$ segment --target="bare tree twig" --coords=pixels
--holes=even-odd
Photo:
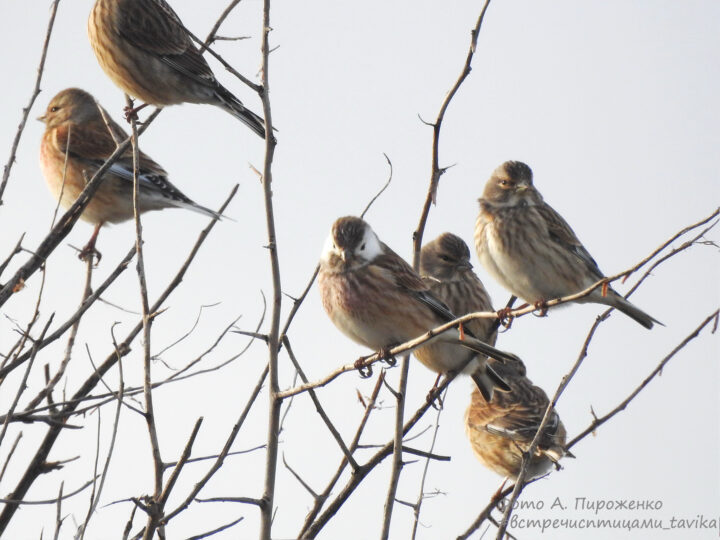
[[[15,161],[16,152],[31,109],[37,97],[41,93],[40,86],[41,83],[50,40],[59,3],[60,0],[54,0],[50,8],[50,16],[41,54],[41,58],[38,67],[38,72],[33,91],[28,104],[23,110],[23,114],[14,139],[12,145],[10,155],[7,163],[4,168],[2,181],[0,183],[0,207],[3,204],[2,197],[8,181],[12,167]]]
[[[327,507],[310,525],[306,526],[301,538],[306,539],[314,539],[331,518],[335,516],[338,510],[347,500],[368,474],[387,457],[393,453],[394,443],[393,439],[376,452],[369,461],[362,465],[350,478],[346,484]],[[424,415],[432,405],[426,401],[405,424],[403,430],[403,435],[408,433]],[[440,394],[455,378],[456,374],[450,374],[437,387]]]
[[[309,394],[315,406],[316,410],[325,424],[353,469],[358,470],[358,465],[352,455],[352,453],[345,444],[341,436],[323,408],[314,390],[309,388]],[[285,336],[283,339],[283,343],[292,362],[304,383],[308,382],[304,372],[298,362],[293,352],[288,338]]]
[[[600,426],[625,409],[628,405],[663,369],[668,362],[690,342],[699,336],[700,332],[704,329],[711,323],[717,324],[718,320],[719,310],[712,313],[690,334],[667,355],[661,361],[657,366],[642,382],[639,386],[635,388],[631,394],[616,407],[604,416],[595,418],[589,426],[565,445],[569,449],[591,433],[592,433]]]
[[[51,343],[60,338],[63,334],[77,322],[87,310],[127,267],[134,256],[135,252],[134,245],[115,269],[101,285],[92,293],[72,316],[45,339],[41,341],[36,341],[35,345],[41,350]],[[6,366],[0,369],[0,380],[4,379],[9,373],[28,359],[30,355],[30,352],[19,355],[17,359]]]
[[[324,491],[315,498],[313,507],[306,517],[303,526],[297,538],[305,538],[304,534],[316,518],[348,463],[347,459],[344,456],[337,470],[327,485]],[[359,441],[370,415],[374,409],[378,396],[383,384],[386,372],[382,371],[378,377],[374,388],[369,400],[365,406],[365,411],[349,449],[353,452],[359,447]]]
[[[0,503],[16,505],[50,505],[57,504],[58,499],[57,497],[52,499],[32,501],[26,500],[20,500],[12,498],[0,498]],[[87,482],[75,490],[62,496],[59,500],[66,500],[80,493],[93,484],[94,479]]]
[[[192,502],[207,483],[221,467],[238,433],[257,398],[268,374],[268,366],[263,371],[257,383],[237,421],[228,437],[224,446],[213,465],[202,479],[195,485],[193,489],[183,502],[176,508],[172,511],[166,514],[162,521],[163,525],[167,523],[187,508]]]
[[[102,376],[124,356],[129,352],[131,343],[143,328],[141,322],[131,330],[125,339],[116,349],[81,386],[58,414],[59,417],[66,417],[72,414],[75,409],[97,384]],[[36,451],[11,496],[11,501],[21,500],[39,475],[47,472],[45,464],[48,455],[62,429],[53,425],[48,431]],[[205,240],[214,227],[217,221],[213,219],[199,235],[188,256],[172,280],[158,298],[149,311],[153,313],[158,311],[170,295],[180,284],[183,278]],[[4,532],[18,507],[17,503],[9,502],[0,512],[0,535]],[[233,190],[220,209],[219,213],[223,212],[237,191]]]
[[[206,538],[213,535],[228,529],[232,527],[242,521],[245,517],[241,517],[227,524],[202,534],[194,536],[188,538],[188,540],[199,540],[203,538]]]
[[[123,141],[93,176],[75,201],[68,209],[37,248],[33,252],[29,260],[17,270],[13,277],[0,289],[0,307],[16,292],[16,287],[28,279],[46,260],[50,254],[68,234],[103,181],[105,173],[111,166],[127,149],[131,145],[132,135]],[[160,112],[160,109],[156,109],[143,124],[137,133],[141,134],[145,131]]]
[[[260,539],[270,540],[271,534],[279,444],[278,435],[282,398],[278,397],[279,388],[278,377],[278,356],[280,341],[280,320],[282,301],[282,293],[272,193],[272,166],[276,144],[272,126],[272,114],[270,101],[269,66],[270,48],[269,44],[270,22],[270,0],[263,0],[263,19],[261,52],[262,56],[261,93],[265,123],[265,156],[262,175],[262,181],[266,219],[266,224],[272,279],[273,295],[271,315],[271,326],[268,335],[268,352],[269,404],[267,446],[264,492],[262,498]]]
[[[361,218],[364,218],[366,214],[375,202],[384,192],[389,186],[392,180],[393,174],[393,168],[392,163],[387,154],[383,153],[389,167],[389,174],[388,178],[386,182],[382,187],[373,197],[368,203],[363,211],[360,215]]]

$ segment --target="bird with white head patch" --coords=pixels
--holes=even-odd
[[[370,226],[360,218],[349,216],[335,220],[321,257],[318,281],[323,305],[333,323],[351,339],[374,350],[382,350],[418,337],[430,330],[456,318],[450,310],[430,290],[430,285],[399,256],[379,239]],[[498,350],[468,333],[461,339],[457,329],[450,329],[434,337],[424,345],[414,350],[414,355],[428,368],[438,373],[461,371],[471,373],[481,370],[487,372],[481,392],[490,399],[495,388],[505,392],[507,385],[486,364],[486,355],[499,359],[518,359],[514,355]]]

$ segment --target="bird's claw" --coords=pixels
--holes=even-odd
[[[137,113],[149,104],[145,103],[137,107],[126,106],[123,110],[126,121],[130,123],[134,120],[138,124],[142,124],[142,122],[139,122]]]
[[[498,318],[499,324],[503,326],[506,330],[510,328],[514,319],[511,315],[512,311],[512,307],[505,307],[500,309],[496,313]]]
[[[427,403],[437,410],[441,410],[444,406],[444,404],[441,395],[437,386],[433,386],[428,393],[426,397]],[[437,400],[437,406],[436,402]]]
[[[359,358],[354,364],[355,369],[358,371],[361,378],[367,378],[371,377],[373,373],[372,366],[365,364],[365,358]]]
[[[87,245],[79,252],[78,257],[81,261],[86,262],[91,261],[95,259],[93,266],[97,267],[101,261],[102,255],[95,247],[94,245]]]
[[[548,308],[546,300],[541,299],[533,304],[535,309],[533,313],[538,317],[545,317],[547,314]]]
[[[391,348],[381,348],[378,352],[378,357],[381,361],[385,363],[390,367],[394,367],[396,364],[396,359],[391,353]]]

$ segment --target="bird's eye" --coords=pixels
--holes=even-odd
[[[364,250],[366,246],[366,245],[364,242],[360,247],[360,251],[364,251]]]
[[[509,185],[509,181],[505,179],[500,179],[499,182],[500,185],[504,187]]]
[[[440,257],[442,261],[449,262],[450,260],[450,258],[449,257],[445,255],[441,255]]]
[[[50,112],[54,113],[55,112],[56,112],[61,108],[57,106],[54,106],[50,108]]]

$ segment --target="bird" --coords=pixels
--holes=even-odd
[[[468,245],[457,235],[447,232],[423,245],[420,256],[420,274],[429,277],[430,290],[456,315],[461,316],[475,312],[493,311],[491,299],[482,282],[472,270],[473,266],[470,261],[470,251]],[[495,318],[470,320],[463,326],[476,337],[494,346],[497,338],[497,326]],[[471,377],[482,379],[485,375],[484,370],[471,374]],[[481,381],[476,381],[478,388],[488,388],[488,384]]]
[[[355,342],[377,351],[382,351],[420,336],[430,330],[457,317],[431,292],[428,283],[398,255],[380,240],[368,223],[358,217],[346,216],[336,220],[324,245],[319,267],[318,281],[323,307],[336,327]],[[485,370],[485,355],[498,359],[517,358],[510,353],[501,351],[474,337],[468,331],[461,337],[457,329],[450,329],[435,336],[426,344],[413,351],[416,358],[428,368],[438,373]],[[491,396],[494,388],[505,390],[506,384],[489,368],[483,381],[489,384],[482,388],[483,395]]]
[[[500,475],[516,480],[521,470],[523,453],[528,450],[542,421],[549,403],[547,394],[527,378],[525,365],[520,361],[509,360],[502,364],[489,360],[493,367],[511,389],[506,392],[496,392],[491,400],[486,400],[475,388],[471,395],[471,402],[466,411],[465,420],[466,432],[474,454],[484,465]],[[535,478],[548,472],[553,466],[560,468],[558,461],[564,457],[575,457],[565,448],[566,430],[556,411],[552,409],[527,469],[527,479]]]
[[[38,118],[46,127],[40,146],[40,166],[49,188],[62,207],[67,209],[74,203],[90,179],[116,149],[118,143],[127,138],[127,134],[106,113],[91,94],[78,88],[68,88],[60,92],[51,99],[44,115]],[[96,226],[92,237],[81,253],[83,258],[95,251],[95,244],[100,228],[107,223],[118,223],[134,218],[133,190],[134,184],[133,175],[134,167],[132,149],[128,148],[108,169],[100,186],[88,203],[80,217]],[[221,215],[192,201],[170,182],[164,169],[143,152],[139,152],[138,203],[140,212],[175,207],[186,208],[219,220]]]
[[[178,16],[165,0],[96,0],[88,20],[88,33],[91,44],[101,67],[113,82],[126,93],[144,102],[140,107],[126,111],[130,116],[149,103],[160,107],[188,102],[210,104],[220,107],[244,123],[260,137],[265,138],[264,120],[258,115],[246,108],[241,101],[217,81],[212,71]]]
[[[474,238],[477,254],[482,265],[496,280],[514,295],[537,305],[552,299],[581,292],[605,277],[595,261],[560,214],[547,204],[533,184],[533,174],[529,166],[519,161],[507,161],[495,169],[485,186],[483,196],[479,200],[480,211],[475,224]],[[646,328],[651,329],[655,323],[661,323],[625,299],[609,286],[600,288],[575,302],[582,303],[596,303],[613,306]]]

